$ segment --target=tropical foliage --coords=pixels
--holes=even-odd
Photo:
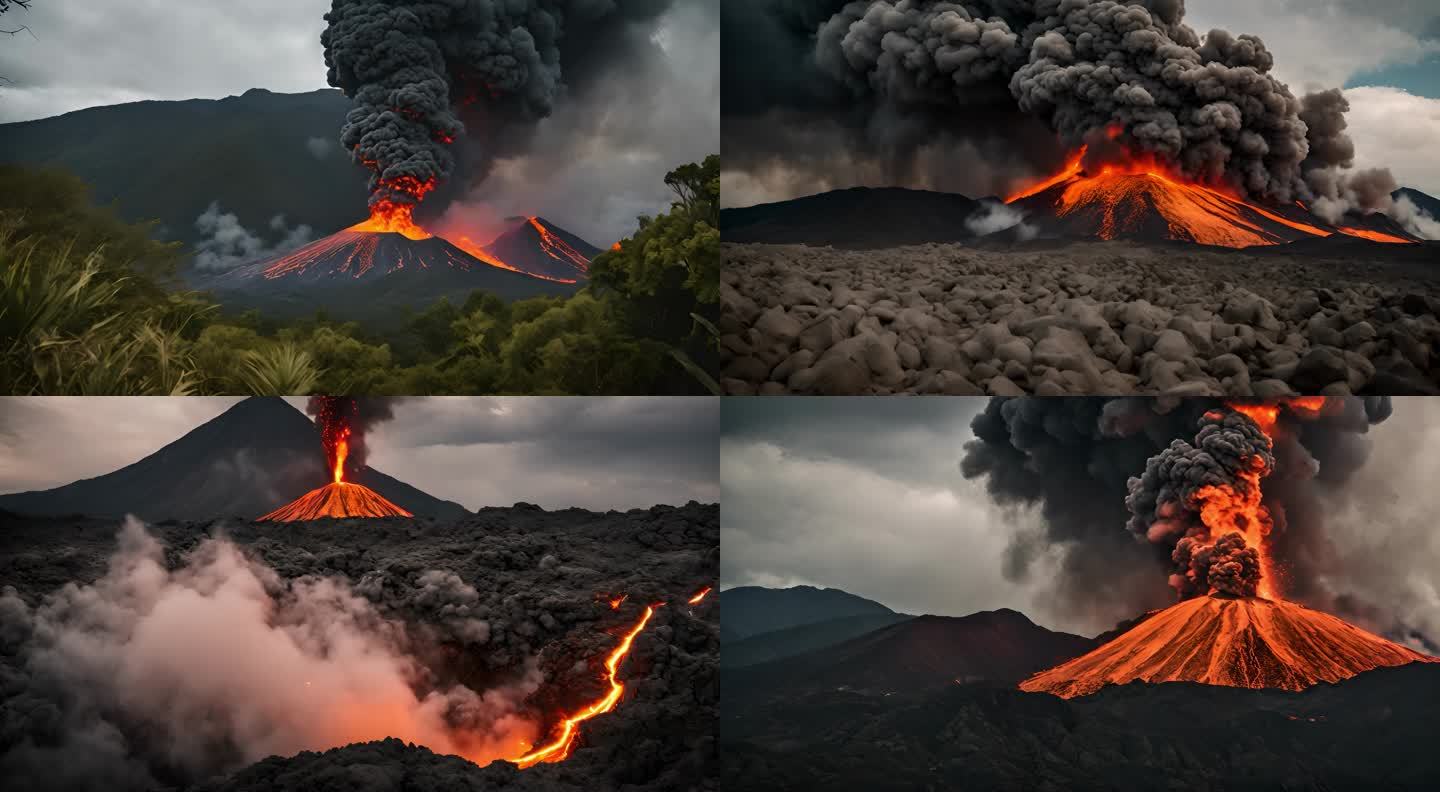
[[[84,185],[66,173],[0,166],[0,374],[6,392],[17,394],[296,394],[309,392],[395,394],[552,393],[556,394],[701,393],[713,390],[718,355],[713,331],[719,282],[718,156],[672,170],[665,180],[677,197],[667,214],[639,218],[638,231],[593,261],[591,284],[572,298],[537,298],[510,303],[479,291],[457,306],[444,299],[413,313],[400,332],[377,337],[361,326],[321,316],[280,324],[255,313],[228,315],[205,294],[185,289],[176,275],[186,254],[179,246],[154,241],[150,226],[124,224],[110,208],[91,206]]]

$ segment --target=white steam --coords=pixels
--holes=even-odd
[[[1018,241],[1027,241],[1037,236],[1039,230],[1024,221],[1024,214],[1004,204],[985,201],[983,210],[971,215],[966,221],[966,228],[978,236],[985,236],[1015,227]]]
[[[114,789],[150,786],[153,778],[199,779],[265,758],[395,736],[480,763],[519,755],[537,736],[537,725],[520,713],[523,699],[538,687],[540,675],[531,663],[521,681],[482,693],[459,685],[441,689],[428,685],[428,671],[411,653],[411,640],[402,624],[385,618],[339,578],[303,578],[288,582],[224,538],[205,539],[173,570],[166,567],[164,547],[138,521],[127,517],[106,574],[90,585],[67,584],[32,610],[8,587],[0,598],[0,637],[23,653],[31,687],[55,713],[43,740],[33,734],[0,757],[0,772],[40,785],[67,786],[62,774],[52,771],[56,758],[82,749],[92,772],[100,762]]]
[[[314,239],[313,228],[304,224],[289,228],[282,214],[271,218],[268,225],[276,240],[272,245],[261,236],[245,228],[234,213],[222,213],[218,202],[213,202],[195,221],[196,228],[205,236],[196,244],[195,267],[205,271],[222,271],[298,248]]]

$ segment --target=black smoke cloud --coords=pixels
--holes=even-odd
[[[895,1],[752,0],[727,4],[724,66],[726,163],[734,169],[761,173],[783,161],[790,170],[805,170],[805,158],[790,162],[786,134],[760,139],[756,119],[789,116],[848,131],[837,143],[902,175],[934,146],[959,145],[974,152],[1009,150],[1010,158],[992,159],[987,181],[993,193],[1025,174],[1056,165],[1062,152],[1115,127],[1127,147],[1152,153],[1197,178],[1231,186],[1251,195],[1279,201],[1325,199],[1327,211],[1389,206],[1378,188],[1384,177],[1368,171],[1355,187],[1345,169],[1353,162],[1353,145],[1344,133],[1345,100],[1337,92],[1299,99],[1269,74],[1274,60],[1259,38],[1215,30],[1203,37],[1184,24],[1183,0],[1035,0]],[[769,89],[755,91],[762,74],[781,74]],[[731,55],[749,59],[731,68]]]
[[[329,82],[355,100],[340,138],[355,160],[372,169],[371,203],[417,204],[430,191],[450,182],[459,161],[471,183],[483,179],[499,154],[523,146],[537,121],[550,115],[573,83],[579,88],[624,62],[624,47],[615,42],[635,43],[634,37],[619,34],[631,25],[657,20],[672,0],[431,0],[427,1],[333,0],[322,37]]]
[[[1169,581],[1182,599],[1208,594],[1212,589],[1238,596],[1255,596],[1261,571],[1257,552],[1247,547],[1243,534],[1232,530],[1217,538],[1211,534],[1228,526],[1209,525],[1201,518],[1207,492],[1219,492],[1221,497],[1248,501],[1258,506],[1262,495],[1259,482],[1273,472],[1275,464],[1270,442],[1257,424],[1238,412],[1207,412],[1193,444],[1179,438],[1148,461],[1142,475],[1129,479],[1126,504],[1132,515],[1127,526],[1132,533],[1156,545],[1173,549],[1170,555],[1175,566]],[[1269,515],[1257,509],[1257,518],[1269,523]]]
[[[1045,595],[1060,615],[1095,625],[1112,624],[1144,610],[1168,606],[1176,597],[1167,580],[1173,566],[1172,547],[1138,539],[1126,526],[1132,516],[1126,505],[1129,479],[1145,472],[1148,461],[1177,440],[1193,442],[1207,412],[1225,409],[1220,401],[1205,399],[1174,400],[1135,398],[993,399],[971,425],[976,439],[966,444],[960,467],[966,478],[982,480],[995,502],[1015,508],[1035,508],[1041,518],[1039,530],[1014,535],[1005,560],[1005,574],[1018,581],[1050,573]],[[1336,400],[1315,420],[1287,420],[1273,447],[1274,471],[1263,483],[1264,503],[1275,523],[1270,544],[1284,568],[1283,588],[1286,598],[1375,624],[1363,610],[1379,607],[1331,589],[1325,578],[1342,564],[1328,538],[1320,494],[1342,492],[1369,457],[1368,428],[1390,416],[1388,397]]]
[[[366,466],[368,458],[367,433],[373,428],[394,418],[394,408],[407,397],[387,397],[371,396],[363,397],[311,396],[307,402],[306,413],[324,422],[326,414],[344,416],[351,433],[348,438],[347,469],[358,470]]]

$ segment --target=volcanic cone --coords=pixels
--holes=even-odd
[[[1206,596],[1186,600],[1151,615],[1131,629],[1093,651],[1035,675],[1020,684],[1021,690],[1049,693],[1066,698],[1090,694],[1109,684],[1124,684],[1138,680],[1152,683],[1185,681],[1224,686],[1300,690],[1320,682],[1336,682],[1375,668],[1438,660],[1365,631],[1330,615],[1284,600]]]
[[[314,490],[294,501],[259,518],[261,522],[269,521],[286,522],[312,520],[325,518],[378,517],[409,517],[413,515],[366,486],[342,481],[336,481]]]

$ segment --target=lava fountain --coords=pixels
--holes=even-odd
[[[1020,689],[1069,697],[1088,694],[1115,683],[1185,681],[1226,686],[1299,690],[1322,681],[1335,682],[1378,667],[1439,660],[1367,632],[1340,619],[1283,599],[1283,573],[1270,543],[1274,523],[1262,497],[1262,482],[1274,470],[1273,441],[1286,426],[1282,415],[1303,421],[1321,415],[1331,406],[1325,397],[1302,397],[1269,404],[1233,403],[1205,414],[1194,445],[1178,440],[1148,462],[1144,477],[1130,479],[1131,531],[1160,546],[1173,546],[1171,583],[1181,600],[1177,605],[1147,615],[1136,625],[1095,650],[1023,681]]]
[[[312,401],[319,405],[316,418],[332,482],[311,491],[294,501],[259,518],[259,522],[289,522],[331,518],[374,517],[412,517],[412,513],[395,504],[364,485],[346,481],[346,462],[349,457],[357,410],[355,399],[346,397],[313,397]]]
[[[1104,136],[1076,150],[1058,171],[1016,190],[1006,198],[1006,202],[1052,218],[1061,230],[1105,239],[1136,238],[1178,240],[1236,248],[1287,243],[1301,239],[1345,234],[1383,243],[1409,244],[1415,241],[1396,229],[1395,234],[1375,229],[1332,226],[1310,213],[1303,204],[1271,208],[1247,199],[1223,183],[1208,184],[1189,177],[1159,157],[1132,151],[1120,141],[1121,129],[1113,126]]]

